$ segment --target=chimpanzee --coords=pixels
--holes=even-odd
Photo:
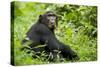
[[[31,49],[36,52],[42,52],[44,50],[48,53],[50,54],[51,52],[53,56],[52,59],[55,59],[57,56],[58,51],[60,53],[58,54],[64,57],[65,58],[69,58],[67,59],[72,60],[79,57],[78,56],[76,53],[77,52],[75,52],[67,45],[65,45],[58,40],[55,36],[55,35],[54,31],[58,24],[58,18],[56,14],[51,11],[48,11],[42,15],[40,15],[38,20],[37,23],[32,26],[29,30],[26,35],[26,37],[22,42],[24,45],[26,42],[30,42],[30,44],[28,45],[30,49]],[[38,47],[37,47],[39,44],[40,45],[43,47]],[[36,47],[37,48],[34,48]]]

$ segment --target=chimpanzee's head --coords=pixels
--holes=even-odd
[[[58,23],[57,18],[58,18],[56,14],[51,11],[48,11],[42,15],[40,15],[39,20],[39,22],[44,24],[50,28],[51,29],[55,29],[57,27]]]

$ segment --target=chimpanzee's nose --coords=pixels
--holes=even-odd
[[[51,22],[51,25],[54,25],[54,22]]]

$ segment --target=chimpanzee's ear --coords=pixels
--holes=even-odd
[[[43,15],[39,15],[39,18],[43,17],[41,16]]]
[[[40,23],[42,19],[42,15],[39,15],[39,21],[38,22]]]

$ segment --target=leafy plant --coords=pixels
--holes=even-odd
[[[59,19],[58,27],[55,31],[55,33],[58,39],[66,44],[67,44],[73,48],[78,54],[80,58],[81,59],[77,61],[93,61],[97,60],[97,7],[95,6],[74,5],[64,4],[52,4],[42,3],[28,2],[24,2],[16,1],[11,4],[12,12],[11,18],[12,32],[13,33],[11,42],[12,44],[12,56],[14,60],[15,64],[15,65],[19,65],[36,64],[43,64],[65,62],[72,62],[63,58],[59,58],[59,51],[58,54],[58,59],[54,62],[50,62],[47,57],[47,56],[43,51],[40,56],[37,56],[37,58],[35,58],[32,57],[33,55],[36,56],[34,52],[32,52],[29,54],[28,55],[26,51],[22,51],[20,50],[22,46],[21,43],[22,39],[27,35],[25,35],[29,28],[38,20],[38,16],[43,13],[47,11],[45,10],[51,10],[55,12],[58,15]],[[59,61],[62,59],[64,61]]]

